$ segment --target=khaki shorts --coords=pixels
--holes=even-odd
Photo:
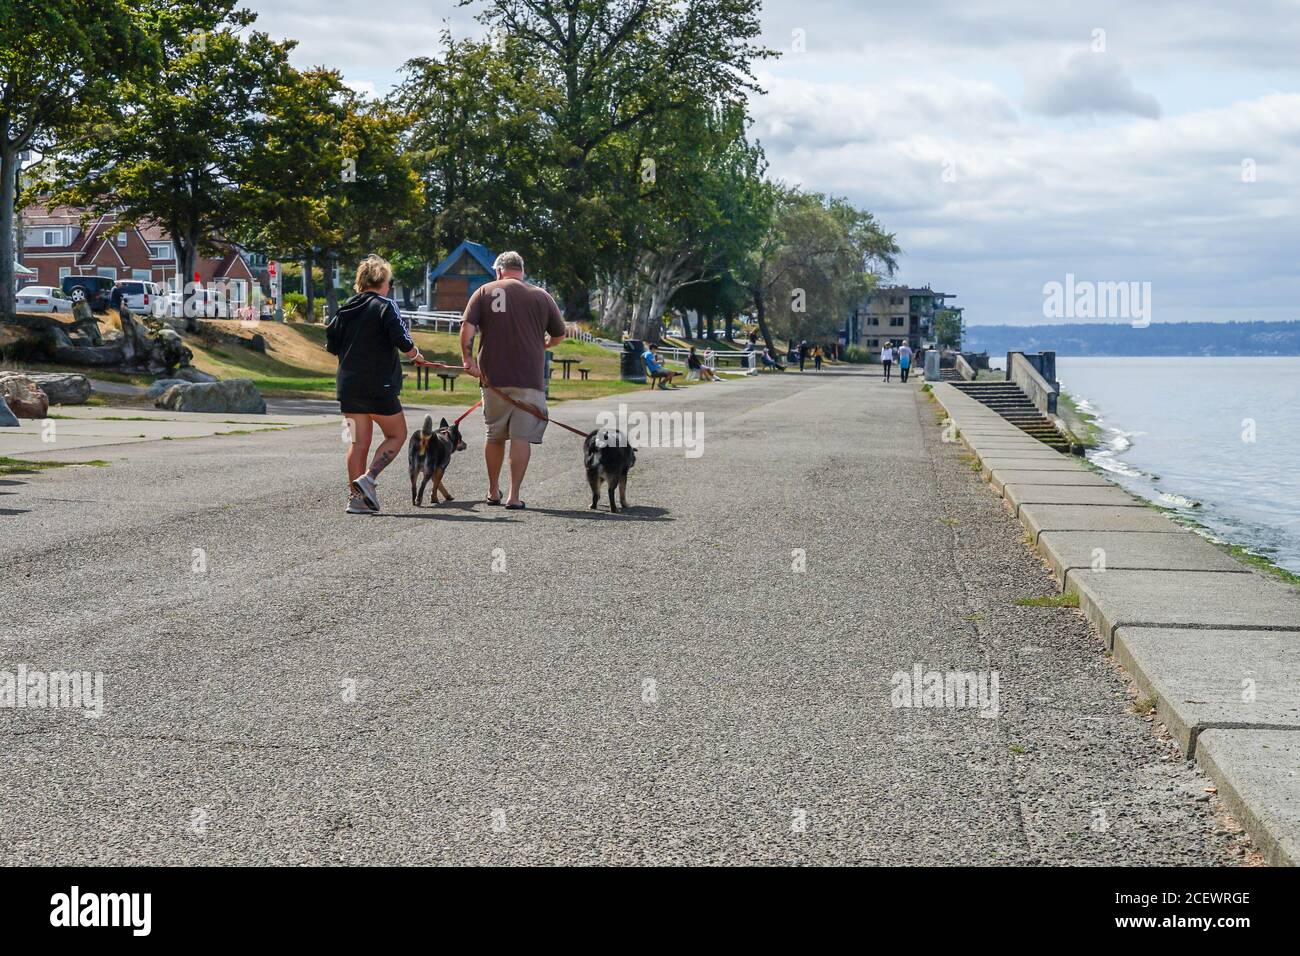
[[[526,441],[533,444],[541,444],[548,423],[526,411],[511,404],[494,390],[482,390],[483,412],[488,442],[503,442],[507,439]],[[505,387],[500,390],[520,401],[530,403],[548,415],[545,391],[519,387]]]

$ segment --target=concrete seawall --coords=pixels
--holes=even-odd
[[[1063,592],[1077,594],[1080,608],[1118,662],[1131,674],[1142,693],[1155,700],[1158,715],[1188,757],[1195,760],[1216,783],[1223,801],[1245,826],[1270,863],[1300,864],[1300,593],[1241,564],[1126,491],[1030,437],[995,412],[947,383],[935,382],[932,391],[956,427],[959,438],[979,460],[983,476],[1026,529],[1028,540],[1051,569]]]

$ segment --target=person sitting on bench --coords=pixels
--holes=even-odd
[[[716,377],[713,371],[697,353],[696,347],[692,346],[687,357],[687,365],[688,369],[687,376],[687,381],[714,381]]]
[[[657,381],[660,388],[666,390],[670,387],[671,382],[679,373],[666,369],[658,360],[651,348],[647,347],[642,357],[647,373],[651,380],[652,389]]]
[[[760,358],[765,367],[773,368],[780,371],[784,371],[784,366],[778,362],[772,354],[771,350],[765,347],[760,354]]]

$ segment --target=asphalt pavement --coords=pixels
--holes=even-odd
[[[1022,543],[1023,531],[941,430],[920,382],[885,384],[872,374],[786,374],[556,406],[555,416],[585,429],[600,411],[689,414],[698,448],[674,447],[688,420],[668,418],[658,447],[640,448],[624,515],[590,510],[579,439],[554,427],[535,453],[520,513],[485,506],[477,413],[445,480],[457,501],[413,509],[402,457],[381,478],[384,515],[347,516],[341,427],[331,424],[97,448],[109,465],[0,476],[0,671],[102,673],[103,716],[52,706],[0,710],[0,863],[81,864],[615,863],[1229,864],[1252,858],[1197,768],[1134,707],[1129,685],[1077,610],[1014,603],[1057,591],[1049,569]],[[899,706],[898,682],[919,670],[968,674],[998,691],[990,706]],[[75,449],[41,456],[79,461]]]

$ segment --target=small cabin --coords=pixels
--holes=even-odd
[[[434,285],[433,311],[462,312],[467,304],[470,296],[482,285],[496,278],[492,267],[496,257],[486,246],[465,239],[430,272],[430,280]]]

